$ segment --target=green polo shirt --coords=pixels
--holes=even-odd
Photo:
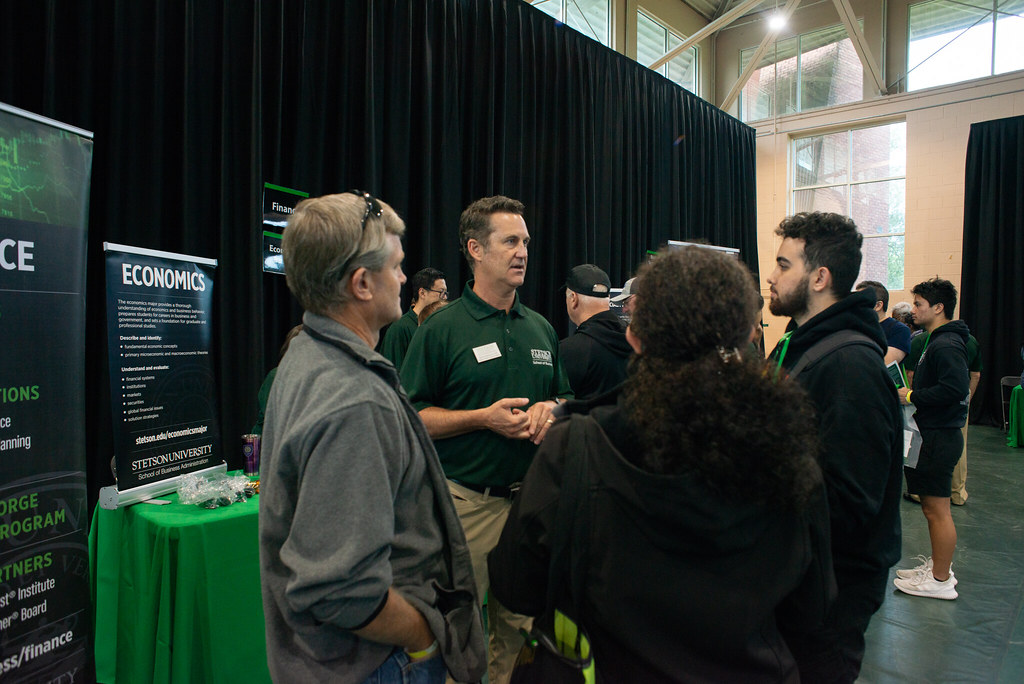
[[[558,337],[546,319],[521,303],[517,294],[509,313],[494,308],[474,294],[470,280],[460,297],[437,311],[418,330],[409,346],[401,372],[402,382],[417,411],[432,406],[453,410],[469,410],[487,407],[503,397],[527,397],[531,404],[557,397],[571,399],[572,393],[558,354]],[[478,485],[505,486],[522,480],[537,448],[530,441],[509,439],[483,428],[469,433],[435,441],[435,448],[448,478]]]
[[[386,331],[379,352],[393,363],[396,369],[400,369],[410,342],[418,326],[418,316],[411,307],[402,317],[390,325]]]

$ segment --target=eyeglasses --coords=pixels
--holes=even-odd
[[[448,290],[436,290],[427,288],[427,291],[439,294],[440,300],[448,300]]]
[[[346,191],[362,198],[366,205],[366,210],[361,222],[361,232],[365,230],[366,224],[369,217],[372,214],[378,218],[382,217],[382,209],[377,199],[367,192],[361,190],[354,189]]]

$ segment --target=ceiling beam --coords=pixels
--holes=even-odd
[[[844,25],[863,66],[869,73],[879,94],[887,94],[887,90],[878,64],[865,39],[862,31],[848,0],[833,0],[840,18]]]
[[[711,19],[711,20],[715,20],[722,16],[726,12],[728,11],[730,5],[732,4],[733,0],[725,0],[718,5]]]
[[[655,70],[709,36],[741,16],[749,9],[763,2],[763,0],[744,0],[735,8],[708,24],[688,38],[680,45],[672,49],[649,65],[650,69]]]
[[[765,52],[776,40],[779,30],[769,30],[745,68],[724,99],[719,108],[727,111],[735,101],[743,87],[759,64]],[[787,22],[801,0],[789,0],[781,11],[782,18]]]

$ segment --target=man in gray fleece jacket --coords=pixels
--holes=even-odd
[[[478,681],[486,669],[486,650],[469,554],[433,444],[401,386],[394,366],[373,350],[381,328],[401,315],[400,302],[403,222],[389,206],[366,193],[353,192],[307,200],[297,207],[284,234],[282,247],[288,284],[305,309],[303,332],[293,341],[278,370],[268,404],[264,429],[259,525],[261,578],[270,673],[276,682],[399,682],[443,683],[447,671],[457,681]]]

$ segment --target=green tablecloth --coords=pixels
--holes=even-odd
[[[164,497],[174,502],[167,505],[137,504],[114,511],[96,508],[89,537],[95,622],[95,652],[97,680],[103,684],[234,682],[271,682],[266,663],[264,623],[259,580],[257,521],[258,498],[212,510],[178,504],[176,494]]]
[[[1024,386],[1019,385],[1012,390],[1010,401],[1008,422],[1009,424],[1008,445],[1012,447],[1024,447]]]

